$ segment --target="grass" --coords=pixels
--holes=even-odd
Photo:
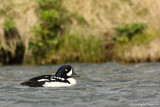
[[[141,50],[148,50],[148,46],[152,49],[155,49],[156,45],[148,45],[150,44],[158,43],[159,32],[160,24],[156,24],[160,22],[160,1],[140,0],[108,0],[106,3],[106,0],[97,1],[89,0],[84,1],[68,0],[23,0],[25,1],[14,0],[10,1],[6,0],[0,0],[0,15],[2,16],[0,20],[0,36],[4,39],[3,31],[5,21],[6,17],[13,20],[19,33],[21,37],[20,41],[25,44],[25,59],[32,57],[28,59],[34,60],[33,63],[47,63],[45,64],[54,63],[77,62],[102,62],[106,60],[106,52],[102,47],[103,42],[110,42],[110,40],[105,40],[105,38],[112,38],[112,34],[115,32],[114,28],[118,26],[123,26],[127,24],[129,25],[133,23],[145,23],[149,28],[141,33],[136,34],[129,40],[121,40],[126,42],[114,41],[116,45],[113,50],[117,50],[113,56],[117,53],[119,57],[123,57],[124,59],[128,58],[133,59],[132,55],[135,55],[134,59],[139,58],[135,56],[141,53],[141,55],[146,54],[146,52],[144,51],[135,52],[135,47]],[[41,30],[36,33],[32,38],[31,29],[37,23],[41,26],[36,30]],[[147,55],[154,56],[158,59],[159,55],[157,55],[158,51],[152,51],[152,53],[147,53]],[[6,41],[2,39],[0,40],[1,46],[6,46]],[[12,22],[5,27],[8,28],[12,28]],[[38,52],[31,54],[33,50]],[[124,53],[131,57],[126,57]],[[41,13],[36,11],[35,10],[41,11]],[[35,45],[36,44],[36,48],[33,48]],[[126,39],[125,37],[120,39]],[[53,9],[51,8],[56,7]]]
[[[16,28],[16,26],[14,22],[10,19],[9,19],[5,21],[4,25],[4,29],[7,33],[10,29]]]
[[[50,51],[48,51],[47,56],[46,58],[42,59],[41,60],[40,64],[46,64],[55,63],[62,64],[60,63],[75,62],[85,62],[96,63],[100,63],[104,61],[105,54],[103,53],[102,46],[102,40],[101,38],[93,37],[92,36],[85,38],[87,37],[81,36],[76,36],[79,34],[72,35],[68,33],[63,37],[65,38],[58,37],[58,40],[59,44],[57,49],[55,48],[54,48]]]
[[[116,46],[117,46],[114,59],[118,60],[117,61],[133,63],[153,61],[158,61],[160,57],[158,53],[159,53],[160,50],[158,46],[159,44],[159,35],[157,35],[159,31],[155,31],[150,29],[142,33],[139,33],[135,35],[134,36],[131,41],[127,42],[118,42]]]
[[[98,38],[93,36],[86,37],[82,36],[79,34],[72,35],[68,34],[67,33],[64,39],[63,39],[61,44],[60,49],[59,49],[62,56],[61,56],[64,61],[66,62],[70,61],[71,62],[92,62],[99,63],[103,61],[105,55],[104,54],[102,48],[102,38]]]
[[[29,45],[30,47],[30,51],[33,58],[33,62],[40,64],[58,63],[75,62],[93,62],[98,63],[102,62],[103,58],[102,49],[102,39],[97,37],[91,36],[86,35],[85,37],[83,33],[76,33],[78,32],[71,33],[67,27],[66,23],[70,22],[74,18],[78,23],[83,25],[86,26],[85,22],[86,23],[84,18],[74,13],[65,15],[66,11],[61,5],[62,1],[52,0],[38,0],[39,6],[39,10],[36,12],[38,13],[40,22],[34,26],[35,27],[31,30],[33,31],[33,36],[32,40]]]
[[[63,5],[69,12],[70,13],[77,13],[77,14],[82,16],[87,22],[87,24],[91,27],[88,27],[88,32],[94,32],[95,35],[97,35],[105,32],[112,33],[114,27],[117,26],[122,26],[126,24],[137,23],[145,23],[149,26],[153,28],[158,30],[160,26],[157,24],[160,20],[159,15],[160,8],[160,4],[159,1],[152,3],[152,1],[140,0],[141,1],[135,0],[129,0],[131,1],[123,0],[108,0],[106,3],[106,0],[102,0],[100,1],[102,2],[89,0],[85,1],[65,0],[64,2],[63,0]],[[82,25],[78,25],[75,23],[71,25],[72,27],[71,32],[72,30],[76,32],[78,31],[77,27]]]

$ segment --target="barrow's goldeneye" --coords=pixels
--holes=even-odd
[[[44,75],[32,78],[27,81],[26,81],[20,84],[23,85],[24,85],[32,87],[58,87],[71,86],[76,84],[76,80],[72,77],[78,77],[76,73],[75,74],[73,68],[69,65],[64,65],[60,67],[57,71],[55,75]]]

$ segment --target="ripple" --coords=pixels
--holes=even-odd
[[[54,107],[52,106],[61,107],[67,107],[65,106],[72,107],[98,107],[96,106],[105,107],[127,107],[138,104],[146,104],[148,103],[153,104],[159,104],[159,105],[154,105],[158,107],[160,105],[157,101],[160,101],[160,63],[145,63],[130,65],[122,65],[112,62],[114,63],[94,64],[76,64],[72,63],[76,73],[80,75],[80,78],[77,78],[77,85],[70,87],[53,88],[49,88],[37,87],[39,88],[21,86],[20,83],[32,77],[45,74],[54,74],[60,65],[38,66],[6,66],[0,68],[0,105],[6,107],[10,106],[21,107]]]

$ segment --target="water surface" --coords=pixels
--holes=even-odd
[[[121,65],[117,63],[92,64],[77,64],[71,63],[76,73],[81,76],[77,79],[77,85],[71,87],[49,88],[45,88],[41,87],[37,88],[24,86],[21,86],[20,83],[33,77],[46,74],[54,74],[61,65],[37,66],[8,66],[0,67],[0,107],[54,107],[98,107],[160,107],[160,63],[145,63],[130,65]]]

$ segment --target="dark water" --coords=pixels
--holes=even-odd
[[[54,74],[60,65],[40,66],[10,66],[0,67],[0,107],[160,107],[160,63],[145,63],[130,65],[120,65],[116,63],[105,63],[103,64],[71,64],[75,70],[76,73],[81,76],[77,79],[77,85],[71,87],[51,88],[33,88],[22,86],[21,87],[20,83],[32,77],[41,75],[46,74]]]

